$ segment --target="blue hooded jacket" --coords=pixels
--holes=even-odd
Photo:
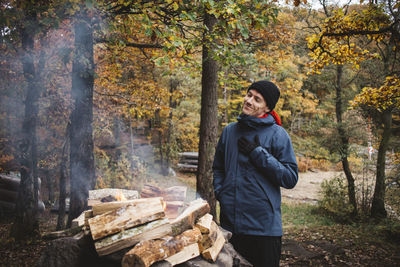
[[[276,124],[274,118],[270,115],[265,118],[258,118],[242,114],[238,118],[238,122],[232,123],[225,127],[217,145],[213,166],[214,178],[213,182],[215,195],[220,204],[220,218],[221,226],[235,234],[240,234],[264,236],[282,236],[281,207],[281,195],[280,186],[289,189],[294,187],[298,180],[298,170],[297,163],[289,135],[282,127]],[[238,152],[238,139],[243,135],[249,140],[254,140],[255,135],[259,135],[260,146],[256,147],[248,156]]]

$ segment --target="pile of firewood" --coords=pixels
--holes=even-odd
[[[168,197],[168,190],[159,190],[155,187],[146,186],[142,192],[140,199],[107,202],[94,204],[91,210],[86,211],[73,222],[74,226],[81,227],[85,233],[91,235],[98,255],[103,256],[117,252],[127,248],[132,248],[122,257],[122,266],[148,266],[160,261],[168,262],[172,266],[187,261],[200,255],[205,259],[211,262],[215,262],[219,253],[224,246],[225,238],[221,230],[213,220],[208,203],[201,199],[197,199],[185,205],[179,200]],[[177,200],[184,210],[175,216],[167,217],[165,212],[168,202],[162,197],[156,195],[164,195],[174,205]],[[184,191],[180,188],[176,187],[168,189],[175,192],[179,191],[181,196]],[[142,196],[149,196],[147,199]],[[157,192],[153,194],[149,192]]]
[[[18,194],[19,185],[21,179],[15,175],[0,174],[0,213],[5,211],[10,212],[14,212]],[[38,199],[38,209],[41,213],[45,210],[45,206],[42,200]],[[39,187],[40,188],[41,181],[38,177]],[[40,193],[38,190],[38,195],[40,198]]]

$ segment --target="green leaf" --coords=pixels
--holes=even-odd
[[[93,0],[85,0],[85,4],[88,9],[92,9],[93,7]]]

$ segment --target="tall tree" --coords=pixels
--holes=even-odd
[[[387,77],[383,85],[378,88],[365,87],[361,93],[357,95],[352,103],[353,107],[358,107],[368,114],[377,113],[377,116],[373,117],[378,120],[382,127],[381,139],[379,145],[377,162],[376,183],[372,202],[371,215],[376,218],[386,217],[387,213],[385,207],[385,171],[386,153],[389,146],[389,142],[392,132],[392,119],[395,114],[400,114],[400,78],[396,75]]]
[[[356,197],[355,186],[355,180],[352,174],[348,158],[349,154],[349,136],[345,128],[343,120],[343,97],[342,88],[343,66],[338,64],[336,67],[336,82],[335,86],[336,92],[336,113],[337,129],[341,143],[339,151],[343,169],[347,180],[348,192],[349,202],[352,206],[352,214],[357,215],[358,213]]]
[[[346,176],[348,197],[349,202],[352,207],[352,214],[357,216],[358,212],[356,197],[355,184],[355,180],[351,170],[348,158],[350,153],[349,146],[349,134],[346,128],[344,118],[345,103],[343,97],[343,73],[346,59],[342,55],[342,50],[346,50],[348,44],[344,42],[343,43],[337,42],[331,49],[332,53],[330,53],[331,59],[330,63],[335,64],[335,73],[336,79],[334,83],[335,93],[335,104],[336,126],[340,146],[338,150],[343,170]],[[314,60],[311,64],[313,67],[313,73],[318,73],[320,69],[324,65],[321,55],[320,50],[316,49],[319,46],[313,46],[314,42],[309,42],[309,47],[311,50],[311,56]],[[322,2],[324,14],[329,19],[332,15],[332,7],[327,6],[327,2]]]
[[[243,47],[252,41],[251,28],[259,29],[265,27],[271,18],[275,18],[277,10],[271,1],[261,0],[253,1],[247,0],[235,1],[211,1],[207,0],[197,1],[181,1],[177,0],[155,1],[108,2],[107,10],[121,16],[133,16],[141,20],[142,30],[154,39],[160,39],[167,55],[155,61],[162,64],[170,62],[164,58],[173,54],[190,59],[186,56],[194,51],[201,45],[203,48],[202,69],[202,91],[202,112],[199,151],[200,155],[197,179],[199,193],[209,201],[211,206],[215,206],[215,200],[212,193],[212,180],[211,163],[213,159],[213,147],[216,143],[216,132],[217,118],[217,85],[218,69],[215,64],[218,60],[227,64],[233,59],[241,56],[232,54],[232,47]]]
[[[203,38],[202,67],[202,82],[201,105],[200,137],[199,148],[199,153],[198,168],[196,180],[196,189],[199,194],[208,201],[210,205],[211,213],[215,218],[216,214],[216,201],[213,188],[212,179],[212,169],[213,159],[215,152],[215,147],[217,142],[218,124],[218,89],[217,85],[218,77],[218,65],[214,55],[215,49],[215,44],[216,40],[213,39],[213,33],[217,20],[215,16],[209,13],[210,10],[205,9],[204,20],[205,30]]]
[[[400,6],[397,2],[387,1],[382,1],[382,3],[371,2],[366,5],[352,11],[347,14],[343,9],[339,9],[330,17],[325,22],[321,33],[310,38],[309,43],[314,55],[315,63],[314,68],[319,69],[331,63],[338,64],[351,63],[353,67],[359,69],[361,61],[362,62],[375,56],[368,50],[355,45],[353,38],[367,38],[375,43],[378,51],[386,50],[391,51],[393,64],[390,67],[387,61],[388,55],[383,56],[386,73],[383,75],[391,77],[391,74],[400,72],[397,68],[398,64],[397,52],[400,47],[399,20],[399,10]],[[391,115],[387,115],[387,111],[384,111],[385,116],[377,116],[379,122],[376,125],[383,124],[385,130],[383,132],[380,147],[383,151],[379,151],[378,157],[375,190],[371,212],[371,217],[386,217],[386,212],[384,202],[385,159],[384,155],[386,151],[388,141],[390,136],[390,132],[387,128],[391,123]],[[391,49],[381,49],[380,44],[383,44]],[[378,81],[370,81],[374,84]]]
[[[22,51],[22,58],[23,74],[26,86],[25,113],[22,128],[22,136],[19,147],[19,166],[21,178],[16,206],[16,210],[14,222],[11,231],[11,236],[19,240],[28,238],[38,234],[39,228],[38,218],[37,213],[39,196],[38,195],[39,188],[37,168],[37,140],[36,131],[38,116],[38,101],[40,94],[40,69],[44,66],[35,66],[34,52],[34,42],[39,26],[37,14],[37,9],[39,5],[39,1],[33,1],[28,3],[14,3],[17,5],[9,7],[15,10],[14,11],[18,10],[22,12],[22,23],[18,24],[17,29],[20,39]],[[37,63],[43,65],[43,59]]]
[[[74,107],[71,116],[70,133],[70,181],[71,185],[70,202],[70,207],[67,226],[70,226],[72,220],[80,215],[87,207],[88,191],[94,188],[95,182],[95,172],[93,148],[92,128],[93,114],[93,97],[94,75],[93,46],[93,33],[92,16],[89,9],[84,6],[80,6],[80,11],[75,15],[74,30],[75,35],[74,54],[72,69],[72,94],[74,102]]]

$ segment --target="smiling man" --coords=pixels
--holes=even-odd
[[[217,145],[213,166],[215,195],[220,204],[220,222],[222,227],[232,232],[231,242],[236,250],[256,267],[279,266],[281,247],[282,226],[281,217],[281,197],[280,186],[289,189],[294,187],[298,180],[298,170],[297,163],[289,135],[281,126],[281,122],[274,109],[281,93],[276,85],[269,81],[264,80],[253,83],[248,89],[243,104],[242,113],[238,118],[238,122],[232,123],[225,127]]]

